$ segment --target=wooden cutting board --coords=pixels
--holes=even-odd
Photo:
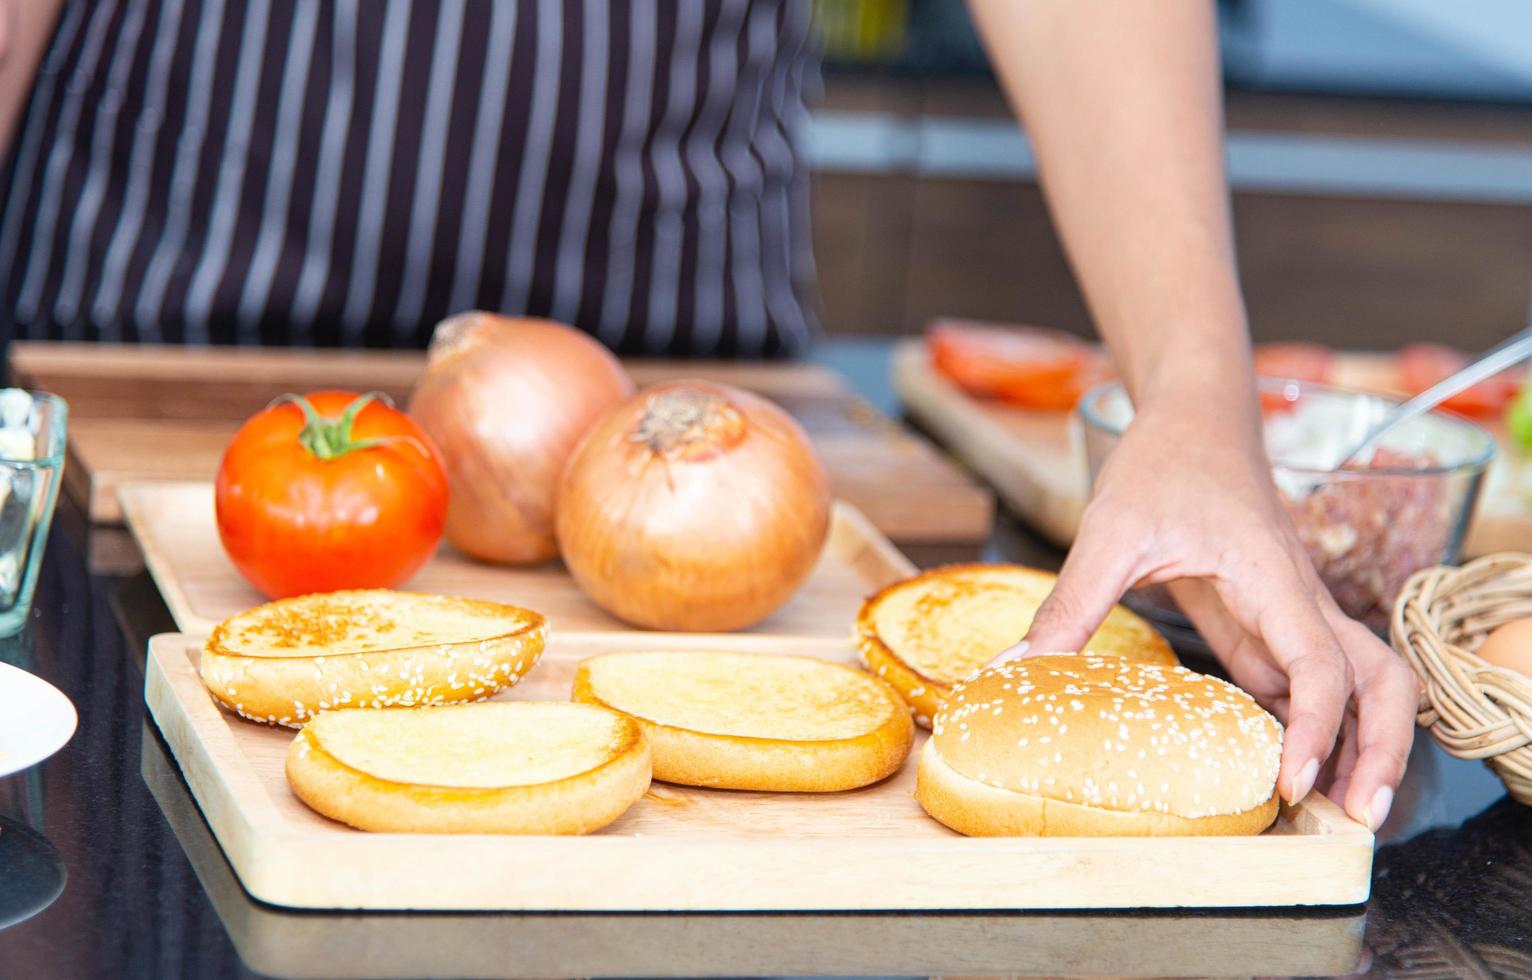
[[[217,533],[210,484],[128,484],[121,491],[125,515],[150,571],[180,631],[206,637],[218,623],[265,600],[240,576],[224,552]],[[886,585],[914,573],[915,567],[850,504],[836,503],[828,540],[818,565],[798,594],[752,632],[840,645],[851,635],[855,615],[865,597]],[[412,590],[501,601],[530,607],[548,616],[552,629],[563,632],[632,630],[588,600],[557,561],[529,567],[496,566],[475,561],[444,545],[430,562],[403,587]]]
[[[216,708],[196,676],[197,643],[175,633],[151,640],[146,669],[146,702],[235,872],[252,897],[276,905],[315,908],[648,911],[1099,908],[1201,906],[1343,905],[1364,902],[1369,893],[1373,837],[1322,796],[1285,811],[1270,832],[1253,838],[963,838],[929,819],[913,800],[914,763],[883,783],[842,794],[785,794],[708,790],[657,783],[626,815],[600,833],[572,838],[369,834],[327,820],[310,811],[289,791],[282,769],[292,732],[244,722]],[[717,638],[646,634],[577,634],[555,628],[543,660],[507,698],[565,700],[579,659],[605,652],[655,647],[709,649]],[[811,655],[853,664],[849,641],[837,649],[765,635],[742,649]]]
[[[117,487],[129,482],[212,480],[223,450],[240,422],[284,392],[336,388],[382,391],[404,405],[425,363],[420,352],[167,347],[16,342],[8,350],[12,376],[17,384],[53,391],[71,404],[69,455],[63,491],[98,523],[120,523]],[[906,431],[853,394],[840,376],[822,366],[800,363],[633,361],[626,365],[639,386],[682,377],[703,377],[756,391],[781,404],[806,428],[828,469],[835,494],[859,507],[881,530],[902,544],[979,546],[990,533],[993,516],[992,496],[921,437]]]
[[[321,917],[257,902],[242,888],[164,745],[146,721],[141,742],[141,773],[246,968],[266,976],[409,978],[435,974],[458,977],[651,977],[686,973],[697,976],[897,975],[902,976],[1046,975],[1064,969],[1087,975],[1144,976],[1331,976],[1352,973],[1360,959],[1365,910],[1273,910],[1255,915],[1247,910],[1198,914],[1196,943],[1187,942],[1188,919],[1159,913],[903,914],[671,914],[659,916],[590,913],[566,916],[465,913],[332,913]]]
[[[1080,422],[1073,413],[1029,411],[970,396],[932,369],[922,341],[907,341],[895,348],[893,369],[895,387],[908,413],[919,425],[992,486],[1006,506],[1062,548],[1072,540],[1089,491],[1089,477]],[[1532,496],[1523,490],[1521,468],[1526,459],[1512,447],[1502,427],[1490,425],[1501,449],[1486,475],[1478,507],[1464,543],[1464,558],[1506,550],[1532,551]],[[1343,353],[1337,356],[1334,380],[1337,385],[1387,392],[1396,389],[1391,359],[1381,354]]]

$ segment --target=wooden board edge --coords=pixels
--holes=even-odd
[[[179,489],[194,492],[199,488],[205,488],[207,493],[212,494],[212,484],[199,482],[162,482],[150,481],[124,484],[118,488],[117,495],[127,525],[139,547],[144,563],[181,633],[199,637],[210,636],[217,623],[195,615],[191,610],[189,600],[181,586],[169,558],[161,549],[157,540],[140,516],[139,508],[146,506],[139,499],[145,495]]]
[[[1341,806],[1316,789],[1305,799],[1294,805],[1284,805],[1284,811],[1301,831],[1354,840],[1364,845],[1370,850],[1375,846],[1375,836],[1367,827],[1351,819]]]
[[[344,348],[277,348],[219,344],[196,346],[141,344],[122,342],[83,343],[70,341],[20,340],[12,343],[7,356],[16,373],[40,382],[51,376],[110,379],[127,377],[134,380],[175,382],[188,379],[207,380],[210,373],[226,372],[243,377],[253,374],[261,380],[274,380],[273,368],[300,370],[321,378],[337,364],[351,364],[358,372],[386,369],[419,372],[425,364],[424,351]]]
[[[115,488],[108,486],[104,487],[92,482],[85,495],[87,499],[86,509],[90,522],[94,525],[109,528],[120,528],[125,524],[123,511]]]
[[[177,383],[190,380],[213,384],[226,377],[241,381],[281,382],[290,379],[295,386],[335,384],[353,374],[353,380],[383,374],[388,383],[413,382],[425,368],[425,351],[342,348],[306,349],[212,345],[196,347],[57,341],[17,340],[10,345],[8,356],[12,376],[34,384],[55,378]],[[718,374],[726,383],[800,395],[833,397],[850,393],[845,377],[831,366],[806,359],[782,361],[693,360],[638,357],[621,359],[640,386],[696,375]]]
[[[881,530],[876,527],[859,508],[846,500],[833,500],[830,530],[831,539],[826,542],[826,548],[839,546],[845,548],[850,563],[860,568],[864,560],[874,562],[883,567],[878,577],[888,577],[879,587],[917,573],[918,569]],[[833,537],[837,535],[847,540],[837,542]]]
[[[887,869],[907,859],[907,852],[883,844],[840,839],[821,842],[823,877],[811,884],[782,881],[781,869],[805,865],[800,845],[784,841],[698,841],[671,844],[658,854],[640,840],[596,836],[580,838],[532,838],[503,842],[469,855],[465,841],[431,841],[432,853],[445,861],[465,861],[483,881],[518,881],[529,871],[545,882],[557,867],[559,883],[518,895],[464,881],[414,892],[412,899],[378,898],[361,872],[297,882],[265,874],[277,861],[256,862],[239,872],[246,888],[260,901],[291,908],[414,911],[587,912],[849,912],[1034,911],[1214,908],[1340,907],[1363,904],[1370,894],[1370,856],[1328,840],[1306,841],[1290,837],[1264,857],[1271,864],[1311,871],[1255,897],[1247,880],[1210,882],[1184,873],[1189,866],[1239,867],[1237,855],[1220,855],[1202,839],[1157,856],[1147,852],[1167,839],[1092,839],[1088,856],[1075,851],[1051,858],[1031,840],[1015,848],[1010,840],[934,842],[925,857],[936,865],[984,867],[987,880],[923,880],[918,890],[890,891]],[[320,868],[337,864],[336,840],[295,839],[268,847],[289,866]],[[1043,870],[1051,862],[1057,889],[1015,883]],[[1094,872],[1060,877],[1059,866],[1088,864]],[[1141,870],[1135,881],[1120,874],[1129,865]],[[421,846],[410,846],[415,857],[425,859]]]
[[[280,814],[259,798],[239,794],[227,784],[229,776],[213,759],[217,748],[235,759],[241,755],[210,696],[188,702],[177,689],[172,673],[190,670],[185,649],[191,638],[179,633],[151,636],[145,663],[144,703],[181,769],[200,809],[236,873],[253,896],[268,901],[261,888],[259,870],[265,865],[264,852],[287,845],[288,837],[258,829],[263,822],[279,822]]]
[[[709,927],[740,921],[740,933],[749,936],[745,974],[781,975],[811,967],[813,972],[935,975],[938,971],[1042,973],[1058,967],[1060,950],[1069,951],[1079,972],[1114,975],[1236,975],[1257,968],[1262,974],[1326,976],[1350,973],[1359,961],[1366,916],[1360,909],[1353,914],[1255,918],[1239,913],[1200,916],[1199,925],[1218,930],[1224,956],[1180,940],[1185,924],[1175,918],[1156,915],[1027,914],[1024,918],[987,919],[997,930],[985,944],[972,945],[974,920],[962,914],[913,919],[872,913],[783,918],[769,913],[709,919]],[[435,969],[463,976],[656,975],[669,941],[684,939],[698,923],[695,914],[661,918],[608,915],[518,918],[475,913],[410,915],[331,914],[320,931],[306,915],[258,904],[245,893],[167,755],[153,742],[145,721],[141,773],[246,966],[268,976],[354,975],[413,978]],[[687,972],[700,976],[741,969],[739,947],[702,950]],[[535,933],[540,941],[525,952],[550,951],[511,967],[500,958],[515,936]],[[645,936],[648,959],[634,960],[630,941]],[[803,931],[812,929],[814,953],[805,965]],[[461,962],[449,950],[465,951]]]

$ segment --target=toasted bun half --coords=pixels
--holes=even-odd
[[[1258,834],[1272,824],[1279,808],[1275,788],[1282,746],[1282,726],[1243,691],[1226,682],[1187,670],[1096,655],[1051,655],[1025,659],[986,669],[956,687],[939,713],[919,764],[916,798],[933,818],[967,835],[1121,836]]]
[[[576,701],[605,706],[631,716],[642,728],[653,752],[655,778],[676,783],[716,788],[780,791],[823,792],[850,789],[876,782],[900,769],[913,743],[913,726],[901,701],[889,686],[860,671],[811,658],[712,652],[636,652],[600,655],[580,663],[572,691]]]
[[[249,720],[299,728],[317,712],[338,707],[393,708],[482,700],[517,682],[537,662],[545,643],[548,625],[542,615],[523,608],[485,601],[385,590],[361,590],[302,596],[268,603],[219,624],[205,644],[200,663],[202,681],[219,704]]]
[[[557,702],[495,702],[389,711],[344,709],[319,713],[294,739],[285,763],[289,784],[302,801],[322,815],[364,830],[413,833],[578,834],[599,830],[621,816],[647,789],[651,776],[649,751],[636,724],[617,713],[591,706]]]
[[[953,686],[1025,636],[1036,612],[1057,579],[1054,574],[1017,565],[976,563],[939,567],[886,587],[863,603],[856,621],[856,639],[866,665],[905,697],[920,724],[928,726]],[[1178,662],[1170,646],[1145,619],[1117,605],[1087,644],[1086,652],[1111,655],[1144,662],[1173,665]]]

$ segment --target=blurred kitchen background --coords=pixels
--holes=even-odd
[[[1524,0],[1224,0],[1219,4],[1226,86],[1229,161],[1241,272],[1256,339],[1313,339],[1341,347],[1394,347],[1413,340],[1446,341],[1470,350],[1489,345],[1526,322],[1532,290],[1532,4]],[[993,81],[961,0],[814,0],[825,52],[824,92],[812,125],[815,239],[826,329],[833,334],[914,332],[933,316],[955,315],[1089,330],[1085,308],[1048,221],[1025,141]]]

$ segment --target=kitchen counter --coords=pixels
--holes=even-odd
[[[299,913],[257,904],[241,891],[142,704],[143,666],[147,637],[174,627],[148,575],[135,567],[117,529],[94,529],[61,502],[28,632],[0,644],[0,659],[34,671],[66,691],[80,711],[80,728],[67,748],[38,768],[0,780],[0,977],[232,977],[256,975],[532,975],[1145,973],[1274,975],[1296,971],[1295,962],[1325,963],[1331,973],[1358,967],[1380,974],[1532,976],[1532,810],[1511,804],[1487,769],[1447,756],[1422,732],[1392,817],[1379,834],[1372,898],[1365,907],[1271,912],[1220,911],[1100,914],[656,915],[444,915]],[[887,382],[888,342],[824,343],[814,357],[845,372],[861,395],[892,411]],[[1056,565],[1060,554],[1003,518],[987,545],[987,557]],[[7,927],[54,894],[47,908]]]

